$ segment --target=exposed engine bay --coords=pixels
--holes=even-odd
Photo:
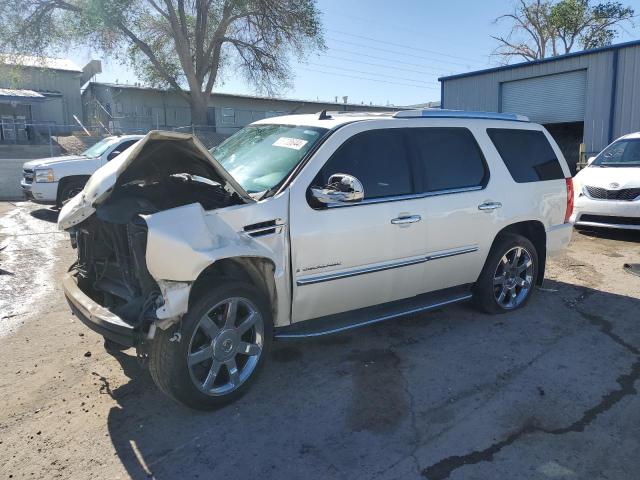
[[[72,245],[78,249],[78,259],[75,268],[78,285],[82,291],[100,305],[107,308],[126,322],[137,327],[144,327],[145,320],[153,320],[155,310],[163,304],[158,285],[149,272],[146,265],[147,227],[144,216],[181,206],[198,203],[206,210],[210,210],[241,203],[242,199],[230,188],[209,161],[200,157],[191,140],[187,143],[179,140],[152,140],[146,142],[136,157],[118,177],[107,198],[98,204],[94,204],[95,212],[83,221],[68,229],[71,235]]]

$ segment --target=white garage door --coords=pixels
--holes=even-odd
[[[502,83],[502,112],[515,113],[526,115],[533,121],[539,123],[557,123],[583,121],[585,108],[586,70],[582,70],[566,73],[556,74]]]

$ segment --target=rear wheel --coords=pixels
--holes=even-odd
[[[149,366],[152,377],[161,390],[176,400],[196,409],[211,409],[235,400],[245,392],[262,367],[269,353],[273,334],[270,310],[267,303],[259,291],[248,283],[230,282],[216,287],[202,295],[183,318],[182,325],[164,331],[159,330],[150,347]],[[174,335],[179,330],[180,336]]]
[[[499,237],[493,245],[482,271],[474,288],[474,302],[478,308],[488,313],[497,314],[520,308],[526,304],[532,295],[538,272],[538,259],[537,252],[533,244],[525,237],[515,234],[504,234]]]

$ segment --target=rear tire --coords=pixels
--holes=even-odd
[[[527,304],[533,293],[539,269],[537,252],[533,244],[527,238],[517,234],[501,234],[496,240],[490,251],[482,271],[474,287],[473,302],[478,309],[491,314],[500,314],[521,308]]]
[[[149,359],[149,369],[152,377],[159,389],[175,400],[195,409],[210,410],[234,401],[245,393],[269,357],[273,334],[271,310],[264,296],[252,285],[237,281],[230,281],[212,287],[202,294],[183,317],[181,323],[166,330],[158,330],[150,346]]]

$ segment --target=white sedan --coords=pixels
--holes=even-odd
[[[574,178],[574,190],[576,194],[574,212],[571,219],[576,226],[588,226],[640,230],[640,132],[624,135],[608,146],[596,157],[589,159],[588,166],[580,171]]]

